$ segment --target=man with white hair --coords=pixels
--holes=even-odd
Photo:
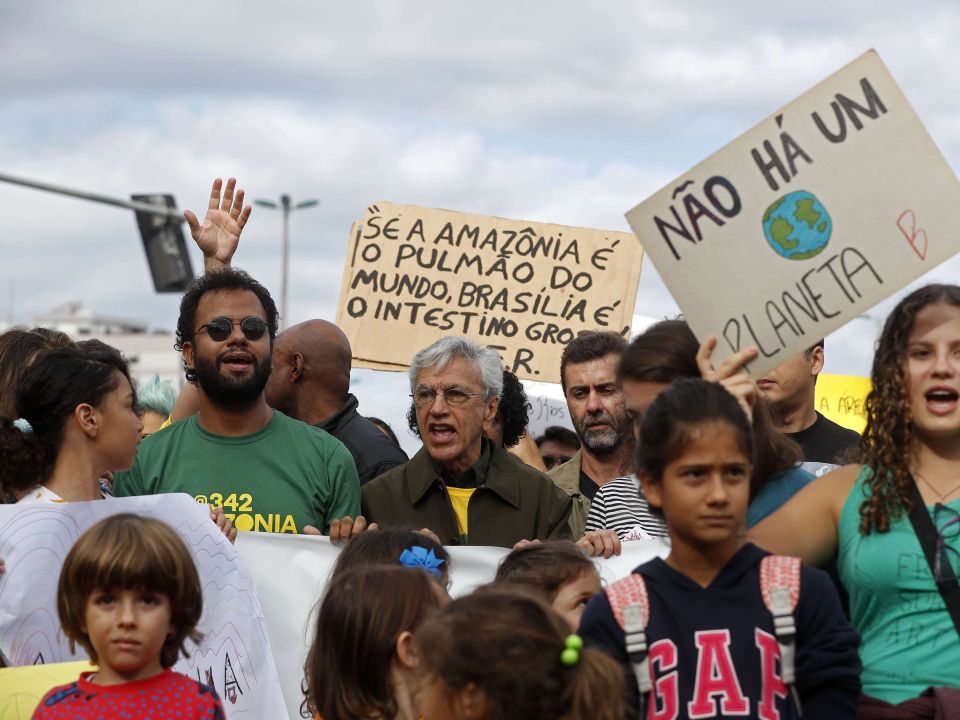
[[[572,499],[542,473],[519,462],[482,435],[496,415],[503,382],[503,369],[497,352],[463,337],[445,337],[414,355],[409,372],[416,425],[425,446],[406,464],[392,469],[362,487],[361,498],[363,517],[377,525],[432,530],[444,544],[488,545],[510,547],[522,540],[572,537],[568,522]]]

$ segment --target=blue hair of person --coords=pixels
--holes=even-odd
[[[169,381],[161,380],[157,374],[137,386],[137,402],[140,410],[144,412],[151,411],[166,418],[171,415],[177,396],[175,389]]]

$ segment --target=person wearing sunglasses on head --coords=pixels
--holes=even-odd
[[[359,483],[353,458],[343,445],[324,431],[305,424],[269,407],[263,392],[271,371],[271,354],[278,327],[278,310],[267,289],[244,272],[227,266],[250,208],[242,208],[242,189],[234,197],[234,184],[231,180],[221,202],[219,180],[215,182],[206,219],[201,227],[192,213],[186,213],[195,237],[206,258],[216,254],[208,249],[226,248],[220,270],[205,262],[208,271],[193,282],[181,300],[176,347],[182,355],[186,378],[195,388],[198,412],[144,439],[132,469],[116,476],[114,487],[117,495],[140,495],[183,491],[214,507],[222,507],[238,530],[301,533],[310,525],[327,533],[332,519],[359,513]]]

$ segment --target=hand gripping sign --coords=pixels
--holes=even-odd
[[[790,103],[627,213],[628,221],[698,337],[718,336],[715,363],[747,346],[756,344],[760,354],[750,368],[757,378],[960,251],[960,184],[875,51],[869,51]]]

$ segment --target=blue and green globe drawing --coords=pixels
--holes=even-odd
[[[801,260],[811,258],[823,251],[831,237],[832,221],[824,206],[812,193],[805,191],[795,191],[782,196],[768,207],[763,216],[762,222],[764,233],[769,244],[780,256],[793,260]]]

